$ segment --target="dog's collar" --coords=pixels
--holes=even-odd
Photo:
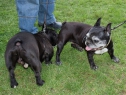
[[[82,40],[82,44],[86,38],[86,36],[84,36]],[[92,29],[91,27],[87,32],[86,34]]]

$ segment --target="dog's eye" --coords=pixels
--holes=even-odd
[[[100,41],[98,40],[94,40],[95,43],[98,43]]]

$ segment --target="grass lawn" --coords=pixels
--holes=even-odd
[[[36,85],[35,80],[34,74],[30,68],[24,69],[18,65],[15,71],[16,77],[19,84],[17,88],[15,89],[10,88],[10,83],[7,69],[6,69],[4,57],[5,48],[8,41],[13,35],[19,32],[18,25],[18,19],[15,4],[15,0],[0,0],[0,56],[0,95],[126,95],[126,39],[126,23],[113,31],[112,32],[112,38],[114,43],[115,55],[121,60],[118,64],[113,62],[110,58],[108,54],[106,53],[102,55],[95,55],[94,57],[96,65],[99,67],[96,71],[90,69],[89,65],[85,51],[80,52],[72,48],[69,43],[65,46],[61,55],[61,60],[63,64],[60,66],[55,65],[55,54],[52,60],[53,64],[48,66],[42,62],[42,71],[41,76],[44,81],[45,79],[45,84],[41,87]],[[73,21],[86,23],[92,25],[96,22],[97,18],[102,17],[101,24],[105,27],[110,21],[112,24],[112,28],[125,20],[126,20],[126,0],[56,0],[56,5],[54,13],[58,21],[64,22],[65,21]],[[56,46],[54,50],[56,53]],[[37,27],[37,22],[36,25]]]

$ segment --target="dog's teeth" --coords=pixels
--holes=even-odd
[[[28,64],[26,62],[24,65],[24,68],[28,68]]]

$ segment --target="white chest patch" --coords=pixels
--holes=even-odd
[[[102,54],[108,51],[108,49],[106,48],[101,49],[103,50],[97,50],[96,49],[95,54]]]

